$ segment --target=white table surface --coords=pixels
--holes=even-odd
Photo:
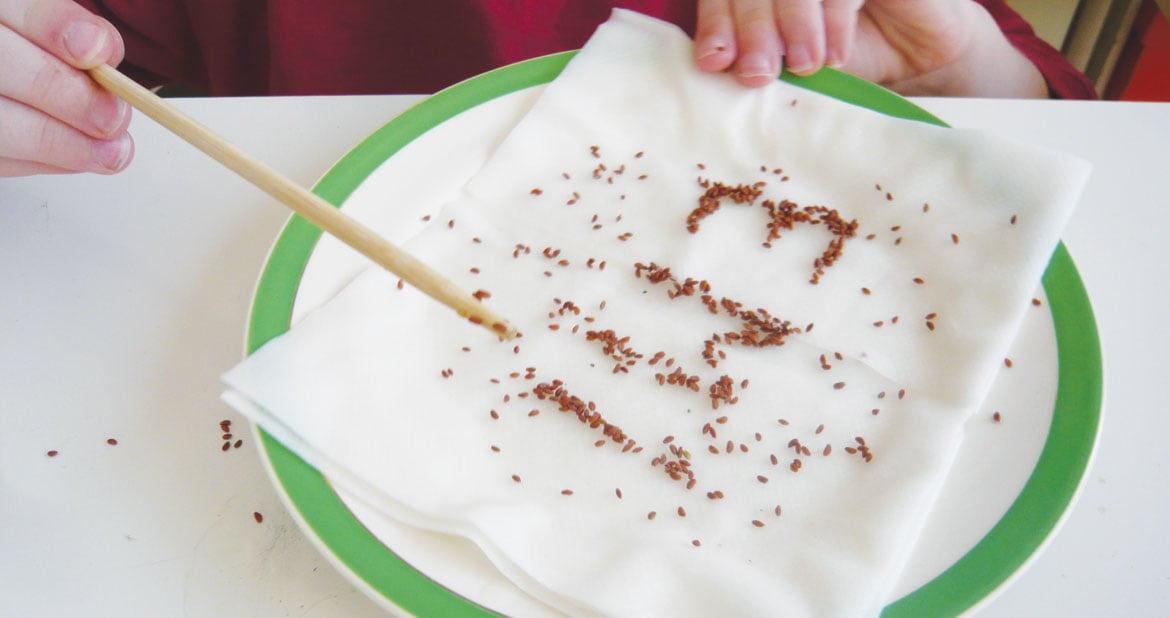
[[[282,507],[242,422],[221,403],[218,375],[239,360],[253,283],[288,213],[263,195],[142,116],[134,117],[137,158],[128,171],[115,177],[77,176],[0,179],[0,616],[372,617],[385,615],[322,559]],[[955,126],[983,128],[1078,154],[1095,164],[1093,176],[1064,237],[1093,300],[1105,351],[1106,410],[1099,448],[1079,499],[1058,535],[1014,584],[977,613],[979,617],[1054,616],[1165,616],[1170,607],[1170,412],[1160,392],[1170,377],[1170,284],[1170,104],[924,99],[915,101]],[[295,180],[308,186],[352,146],[419,97],[370,97],[179,100],[179,106]],[[223,453],[219,422],[231,419],[244,447]]]

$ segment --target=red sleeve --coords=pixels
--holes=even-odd
[[[437,0],[391,3],[380,0],[349,0],[339,3],[303,0],[78,0],[83,6],[114,23],[126,43],[125,72],[146,84],[181,83],[215,95],[306,95],[311,94],[430,93],[487,70],[543,54],[579,48],[615,5],[622,5],[694,29],[695,0]]]
[[[123,71],[140,82],[152,86],[170,83],[181,83],[216,95],[268,95],[267,65],[269,57],[265,3],[228,0],[157,0],[145,3],[134,0],[76,0],[83,6],[108,20],[119,30],[126,46],[126,58],[122,66]]]
[[[1079,71],[1057,50],[1036,35],[1032,27],[1017,13],[1008,6],[1004,0],[977,0],[992,16],[1009,41],[1036,66],[1046,80],[1051,98],[1066,99],[1096,99],[1098,96],[1092,83],[1083,73]]]

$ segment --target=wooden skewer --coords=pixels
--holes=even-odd
[[[189,143],[196,147],[331,235],[358,251],[414,287],[457,312],[461,316],[490,330],[501,339],[510,339],[516,336],[515,329],[476,298],[423,263],[386,240],[369,228],[345,214],[315,194],[296,184],[272,168],[250,156],[211,130],[108,65],[102,65],[90,70],[91,77],[102,86]]]

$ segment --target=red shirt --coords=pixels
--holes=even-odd
[[[693,35],[696,0],[631,0],[611,2],[572,0],[345,0],[324,3],[319,0],[163,0],[80,0],[82,4],[111,21],[121,32],[128,52],[122,70],[142,81],[155,84],[179,82],[216,95],[302,95],[313,94],[430,93],[487,70],[540,55],[581,47],[600,23],[606,20],[612,6],[621,6],[673,22]],[[981,0],[1013,44],[1036,65],[1047,81],[1054,98],[1096,98],[1091,83],[1054,49],[1036,36],[1030,26],[1001,0]]]

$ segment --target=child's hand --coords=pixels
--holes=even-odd
[[[125,54],[121,37],[112,25],[68,0],[0,0],[0,177],[50,173],[85,172],[110,173],[122,170],[133,156],[133,144],[126,130],[130,119],[130,107],[95,84],[83,70],[105,63],[117,65]]]

